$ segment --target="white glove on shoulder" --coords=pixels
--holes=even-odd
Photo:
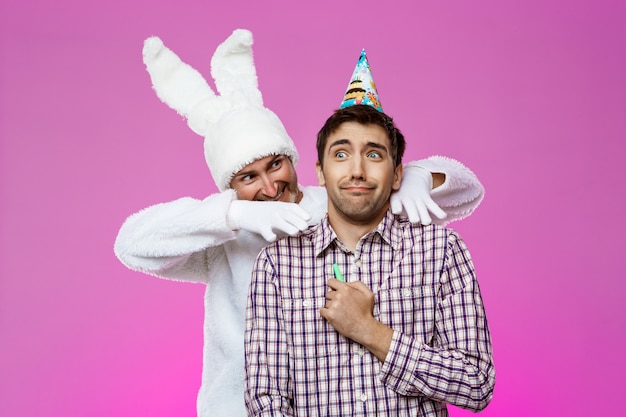
[[[416,224],[428,225],[433,221],[429,213],[440,219],[444,219],[448,216],[431,197],[431,193],[433,185],[432,176],[431,172],[423,168],[416,166],[404,166],[402,179],[400,189],[392,194],[390,200],[391,209],[394,214],[407,216],[410,222]]]
[[[265,240],[272,242],[277,239],[277,233],[293,236],[309,227],[307,222],[311,217],[305,210],[295,203],[263,201],[233,200],[230,205],[227,215],[227,224],[233,230],[245,230],[262,235]]]

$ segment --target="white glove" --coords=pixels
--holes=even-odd
[[[308,225],[307,221],[311,218],[309,214],[297,204],[292,203],[264,201],[233,200],[230,205],[227,215],[227,224],[233,230],[245,230],[262,235],[269,242],[274,242],[277,238],[277,233],[293,236],[299,232],[307,229]]]
[[[392,194],[390,200],[391,211],[395,214],[406,215],[411,223],[417,224],[428,225],[432,222],[429,212],[441,220],[448,216],[431,197],[431,192],[433,184],[431,171],[415,166],[405,166],[403,169],[403,175],[400,189]]]

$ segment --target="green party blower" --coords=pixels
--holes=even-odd
[[[333,263],[333,268],[334,274],[336,279],[342,282],[345,282],[345,280],[337,263]]]

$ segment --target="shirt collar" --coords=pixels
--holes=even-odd
[[[389,245],[395,250],[401,249],[406,226],[409,224],[408,221],[395,216],[388,210],[381,221],[374,230],[366,235],[367,236],[377,232],[385,243]],[[317,227],[314,233],[314,252],[317,257],[324,251],[334,242],[337,237],[329,222],[327,213]]]

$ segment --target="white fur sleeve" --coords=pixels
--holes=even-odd
[[[186,197],[171,202],[158,204],[142,210],[130,216],[121,227],[115,242],[114,251],[119,260],[130,269],[161,277],[194,282],[207,282],[207,269],[211,262],[209,258],[220,256],[223,243],[235,238],[235,234],[226,224],[226,214],[234,195],[231,189],[222,193],[213,195],[203,200]]]
[[[484,188],[474,173],[468,168],[458,161],[444,156],[433,156],[426,159],[408,163],[407,166],[417,166],[425,169],[433,173],[443,173],[446,177],[445,183],[437,187],[432,190],[431,195],[433,199],[447,214],[447,219],[441,220],[433,217],[433,222],[439,224],[446,224],[453,221],[462,219],[468,216],[478,207],[484,196]]]

